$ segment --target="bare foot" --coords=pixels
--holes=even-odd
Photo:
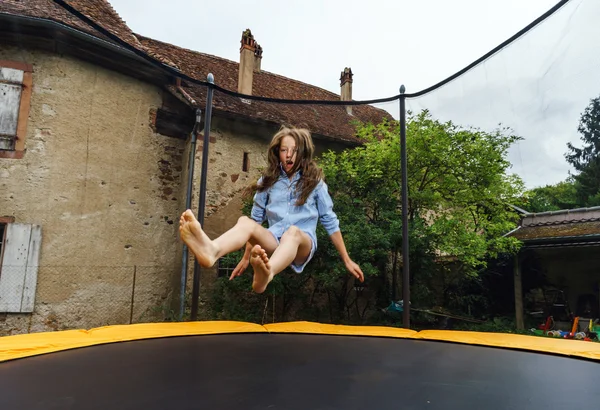
[[[265,250],[260,247],[260,245],[255,245],[251,251],[250,262],[254,270],[254,274],[252,288],[257,293],[263,293],[273,277],[272,273],[270,271],[269,259]]]
[[[218,250],[214,244],[210,239],[203,231],[198,221],[190,210],[186,210],[180,217],[180,228],[179,226],[180,237],[194,254],[199,264],[203,267],[212,267],[215,263]]]

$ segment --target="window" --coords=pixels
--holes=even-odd
[[[226,258],[221,258],[217,260],[217,276],[218,278],[225,277],[229,277],[237,265],[238,264],[232,264],[231,261]]]
[[[23,63],[11,61],[0,61],[0,158],[22,158],[25,150],[25,142],[32,87],[32,74],[33,70],[31,65]]]
[[[246,152],[244,152],[243,155],[243,160],[242,171],[244,172],[248,172],[249,170],[249,154]]]
[[[33,311],[36,289],[41,240],[41,227],[38,225],[15,223],[13,218],[0,218],[1,245],[0,256],[0,313],[29,313]]]

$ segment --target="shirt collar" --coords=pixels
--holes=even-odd
[[[283,177],[288,178],[287,174],[284,169],[280,161],[279,166],[280,172],[280,176]],[[295,172],[295,173],[292,177],[292,181],[296,181],[300,178],[301,174],[301,170],[299,170]]]

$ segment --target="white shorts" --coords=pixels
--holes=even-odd
[[[314,240],[308,236],[311,240],[311,250],[309,255],[304,263],[300,265],[298,265],[293,262],[290,266],[296,273],[302,273],[304,269],[307,265],[312,259],[313,258],[316,251],[316,244]],[[278,245],[280,244],[280,240],[281,238],[276,236],[273,232],[270,231],[273,235]]]

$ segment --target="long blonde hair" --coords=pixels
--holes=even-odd
[[[257,186],[258,191],[261,192],[268,189],[279,179],[280,172],[279,148],[283,137],[290,136],[295,140],[296,146],[296,158],[291,173],[301,172],[301,176],[295,190],[300,193],[296,205],[299,206],[304,204],[310,194],[313,190],[323,178],[323,172],[318,166],[313,158],[315,149],[310,131],[306,129],[282,126],[278,132],[273,137],[268,149],[268,166],[263,172],[261,184]]]

